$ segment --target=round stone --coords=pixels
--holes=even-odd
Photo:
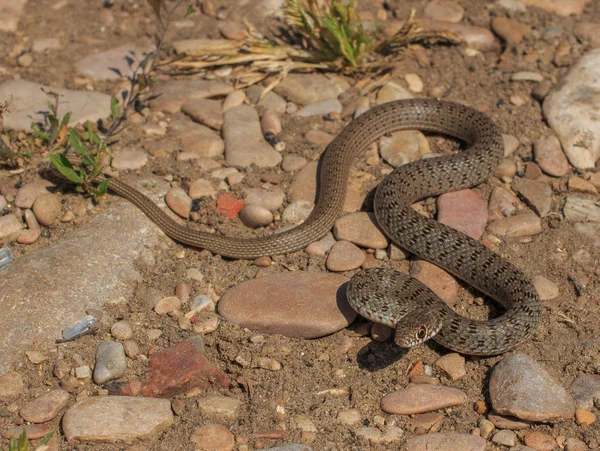
[[[247,205],[240,211],[239,217],[243,224],[251,228],[258,228],[267,226],[273,222],[273,214],[267,209],[263,207],[254,205]]]
[[[60,196],[50,193],[39,196],[33,204],[32,210],[39,223],[46,226],[50,225],[56,221],[62,210],[62,202]]]

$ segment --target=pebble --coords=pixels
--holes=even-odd
[[[495,220],[514,215],[518,211],[519,202],[518,198],[504,188],[498,186],[493,189],[490,197],[488,209],[488,215],[490,220]]]
[[[32,51],[36,53],[42,53],[48,50],[52,50],[61,48],[60,40],[57,38],[43,38],[41,39],[35,39],[32,44]]]
[[[453,381],[457,381],[461,379],[466,375],[465,364],[465,358],[457,353],[451,353],[441,357],[435,361],[435,365],[443,371]]]
[[[479,422],[478,423],[478,427],[480,431],[480,436],[486,439],[487,440],[490,436],[494,429],[494,424],[490,421],[484,418],[480,418]]]
[[[335,98],[349,87],[348,83],[340,77],[329,77],[319,74],[288,74],[274,89],[275,92],[290,101],[302,105],[307,105],[324,100]]]
[[[54,188],[54,185],[48,181],[42,179],[38,179],[22,186],[17,192],[14,199],[14,205],[19,208],[24,209],[30,209],[37,198],[42,195],[50,193],[49,188]]]
[[[600,48],[600,23],[588,22],[578,22],[574,27],[574,32],[578,39],[584,41],[588,41],[592,48]]]
[[[0,376],[0,401],[2,402],[11,400],[19,396],[23,392],[24,388],[24,384],[21,376],[18,372],[10,371]]]
[[[361,266],[365,260],[365,254],[356,246],[350,242],[341,240],[343,241],[337,241],[332,247],[326,262],[326,266],[328,270],[336,272],[350,271]]]
[[[520,0],[523,4],[536,7],[544,10],[550,13],[559,15],[560,16],[581,15],[586,5],[591,0],[555,0],[551,2],[543,0]]]
[[[282,273],[244,282],[228,290],[218,302],[218,312],[228,321],[261,333],[271,333],[292,337],[315,338],[330,334],[348,326],[358,316],[348,304],[344,292],[340,288],[348,279],[339,275],[307,272],[296,272],[292,273]]]
[[[377,96],[377,105],[397,100],[410,99],[414,97],[408,90],[397,84],[393,82],[388,82],[378,91]]]
[[[349,214],[338,219],[335,223],[333,229],[334,236],[338,240],[345,240],[365,248],[380,249],[385,249],[388,245],[388,241],[385,235],[379,229],[376,224],[376,220],[373,213],[361,212],[358,212]]]
[[[519,430],[528,428],[532,425],[528,422],[517,419],[513,417],[507,417],[495,414],[489,414],[488,419],[493,423],[496,428],[501,429]]]
[[[39,364],[49,359],[46,355],[39,351],[34,350],[32,351],[26,351],[25,353],[27,356],[30,362],[34,364]]]
[[[195,450],[202,451],[230,451],[234,449],[235,445],[235,437],[227,428],[221,425],[211,423],[195,429],[190,439],[196,446]]]
[[[296,113],[296,116],[303,117],[316,116],[314,115],[322,116],[327,115],[331,113],[337,113],[341,114],[343,108],[341,102],[337,99],[325,99],[308,105],[301,109]]]
[[[431,153],[429,144],[423,133],[417,131],[408,130],[391,133],[391,136],[384,136],[379,139],[379,151],[383,159],[394,168],[402,165],[422,158],[422,157]]]
[[[225,20],[218,23],[217,27],[219,31],[225,38],[233,40],[240,40],[246,37],[245,27],[243,24],[229,20]]]
[[[101,442],[132,441],[149,436],[155,435],[169,428],[173,422],[173,413],[171,409],[171,402],[167,399],[140,397],[116,396],[98,396],[87,398],[77,402],[67,410],[62,421],[62,427],[65,437],[69,443],[84,442]]]
[[[546,216],[550,211],[552,203],[552,188],[547,183],[539,181],[531,180],[524,178],[515,178],[511,184],[511,188],[518,193],[529,206],[542,218]]]
[[[274,218],[272,213],[267,209],[263,207],[255,205],[247,205],[240,211],[239,217],[243,224],[248,227],[252,228],[256,228],[265,227],[272,223]]]
[[[0,244],[12,242],[14,240],[22,233],[21,231],[24,226],[15,214],[8,214],[0,217]]]
[[[303,200],[298,200],[290,203],[284,210],[281,216],[283,221],[293,224],[298,224],[305,221],[308,217],[314,208],[314,204],[312,202]]]
[[[561,177],[571,170],[564,152],[562,150],[560,142],[556,136],[552,135],[547,136],[543,136],[534,142],[533,155],[535,160],[543,171],[545,173],[551,176],[557,177]]]
[[[543,276],[539,275],[532,278],[532,283],[538,293],[541,301],[551,300],[557,298],[560,294],[558,285]]]
[[[392,443],[397,442],[401,439],[403,435],[403,431],[401,428],[388,426],[384,433],[375,427],[362,427],[354,431],[354,435],[360,440],[364,440],[374,444],[385,443]]]
[[[308,160],[302,156],[290,154],[286,154],[283,159],[281,166],[284,171],[288,172],[292,172],[300,170],[305,167],[308,162]]]
[[[454,23],[457,23],[461,21],[464,15],[464,8],[459,4],[452,0],[432,0],[425,6],[424,13],[432,19],[446,21]]]
[[[282,127],[281,122],[277,113],[271,110],[267,110],[262,116],[260,121],[263,134],[272,133],[273,135],[277,135],[282,132]]]
[[[224,120],[222,132],[225,143],[225,159],[228,166],[233,167],[244,168],[254,164],[260,167],[273,167],[279,164],[282,158],[281,154],[271,147],[265,140],[263,136],[257,112],[250,106],[241,105],[227,110],[224,114]]]
[[[362,416],[359,410],[355,409],[348,409],[339,412],[337,416],[337,420],[338,422],[348,426],[352,426],[358,424],[362,421]]]
[[[115,169],[120,170],[136,170],[141,168],[145,166],[148,161],[148,157],[146,153],[142,151],[132,150],[123,150],[115,152],[112,162],[112,165]]]
[[[505,159],[499,164],[494,173],[495,177],[499,178],[503,181],[507,183],[511,181],[516,174],[517,170],[516,164],[512,160]]]
[[[222,111],[224,112],[233,107],[242,105],[246,100],[246,92],[239,90],[237,90],[230,93],[226,96],[222,106]]]
[[[130,358],[132,358],[139,354],[140,350],[139,351],[139,346],[135,341],[131,340],[125,340],[123,343],[125,354]]]
[[[510,76],[511,81],[528,81],[541,82],[544,78],[542,74],[538,72],[526,71],[522,71],[514,73]]]
[[[438,217],[438,221],[464,233],[477,240],[481,238],[487,224],[488,214],[488,207],[486,202],[474,191],[469,189],[457,191],[442,194],[437,198]]]
[[[409,90],[415,93],[420,93],[424,90],[424,85],[422,80],[419,76],[418,74],[413,73],[409,73],[404,76],[404,77],[407,83]]]
[[[540,422],[573,418],[576,403],[563,387],[556,382],[544,368],[530,357],[522,354],[513,354],[506,357],[496,365],[492,372],[489,383],[489,390],[491,402],[495,412],[500,414],[514,416],[521,419]]]
[[[492,19],[491,26],[492,30],[508,44],[513,45],[518,44],[530,30],[528,26],[514,19],[503,17],[496,17]]]
[[[519,147],[520,143],[519,139],[516,137],[512,135],[506,134],[502,134],[503,141],[504,147],[504,157],[507,158],[514,153],[515,150]]]
[[[542,232],[542,228],[540,218],[532,212],[528,212],[497,220],[488,225],[487,231],[494,235],[515,238],[525,237],[539,234]]]
[[[428,451],[432,450],[439,451],[484,451],[486,447],[486,440],[480,437],[469,434],[464,434],[453,432],[446,432],[442,433],[432,433],[424,435],[411,437],[407,441],[404,446],[405,450],[416,451]]]
[[[279,188],[273,187],[269,189],[259,188],[250,188],[244,191],[246,196],[244,200],[245,204],[259,206],[271,211],[277,211],[282,205],[285,198],[285,193]]]
[[[17,439],[20,437],[24,429],[26,430],[27,438],[33,440],[42,438],[53,431],[53,426],[47,422],[42,424],[27,424],[19,426],[10,427],[2,433],[2,437],[6,439],[14,438]]]
[[[409,274],[424,284],[442,299],[447,305],[454,305],[457,299],[459,286],[453,276],[437,266],[427,261],[419,259],[414,259],[411,263]]]
[[[577,408],[575,412],[575,416],[577,423],[578,423],[583,426],[588,426],[592,424],[596,421],[596,415],[588,410],[580,408]]]
[[[207,295],[200,295],[195,297],[190,306],[190,313],[195,315],[204,311],[211,312],[215,312],[215,304],[211,297]]]
[[[598,195],[598,190],[593,184],[586,180],[580,177],[576,176],[572,176],[568,182],[568,189],[571,191],[578,191],[596,195]]]
[[[598,205],[596,200],[574,197],[575,196],[567,196],[565,202],[563,209],[563,212],[567,220],[585,221],[600,222],[600,206]]]
[[[502,445],[507,446],[515,446],[518,442],[516,434],[510,430],[502,430],[495,433],[492,439],[492,442]]]
[[[220,100],[204,99],[190,99],[181,106],[181,111],[190,117],[193,121],[204,125],[215,130],[221,130],[223,123],[223,114],[222,103]]]
[[[580,374],[573,380],[570,390],[576,402],[577,407],[588,410],[593,409],[595,400],[600,398],[600,375],[590,374]],[[2,397],[0,392],[0,399]]]
[[[200,270],[194,267],[187,269],[186,274],[186,278],[200,282],[204,281],[204,276]]]
[[[165,315],[169,313],[175,312],[181,309],[181,299],[176,296],[169,296],[159,300],[154,307],[155,312],[160,315]]]
[[[209,159],[222,157],[224,150],[224,143],[218,134],[213,130],[205,126],[189,121],[189,125],[183,133],[177,133],[177,138],[184,150],[195,155],[200,158]]]
[[[109,340],[101,342],[98,346],[96,353],[96,359],[94,371],[94,382],[98,384],[102,384],[107,381],[119,378],[124,375],[127,369],[127,362],[123,346],[121,343],[116,342]]]
[[[524,441],[525,445],[530,447],[537,451],[552,451],[558,446],[556,440],[550,435],[543,432],[535,431],[529,433],[524,436]]]
[[[30,53],[26,53],[22,55],[20,55],[17,59],[17,63],[20,67],[24,67],[25,68],[30,67],[33,63],[33,57]]]
[[[588,451],[589,448],[587,446],[584,442],[576,438],[572,437],[566,439],[565,443],[565,447],[566,451]]]
[[[334,136],[328,133],[318,129],[313,129],[309,131],[304,135],[306,140],[314,144],[317,144],[325,146],[329,144],[334,138]]]
[[[429,432],[437,432],[441,426],[444,420],[444,415],[440,413],[434,412],[429,413],[421,414],[412,416],[410,423],[410,427],[416,431],[414,432],[422,431],[426,433]],[[428,377],[426,376],[419,376],[422,377]]]
[[[43,423],[54,419],[67,404],[69,400],[69,394],[67,391],[60,389],[56,389],[48,392],[27,403],[20,409],[19,414],[25,421],[33,423]]]
[[[584,92],[594,92],[600,88],[600,49],[595,49],[582,56],[578,62],[572,66],[567,74],[555,88],[546,98],[543,104],[543,115],[556,134],[570,163],[577,168],[582,169],[592,168],[600,157],[600,141],[588,138],[600,134],[600,123],[594,103],[589,101],[589,96],[578,94]]]
[[[189,79],[184,79],[180,80],[169,80],[158,89],[161,95],[149,100],[150,108],[170,113],[176,113],[180,111],[181,107],[184,103],[192,98],[196,99],[220,96],[229,94],[235,89],[230,85],[217,80]]]
[[[467,395],[462,391],[455,388],[438,385],[419,384],[417,385],[411,385],[401,390],[393,392],[384,396],[381,401],[381,407],[383,411],[387,413],[404,415],[428,412],[465,403],[467,399]]]
[[[32,207],[32,210],[38,222],[44,226],[48,226],[56,222],[62,210],[62,206],[61,197],[55,194],[49,193],[38,196]]]
[[[328,232],[328,234],[320,240],[312,243],[308,245],[306,249],[306,253],[310,255],[316,255],[323,256],[327,254],[336,242],[336,241],[331,232]]]
[[[242,403],[239,399],[231,397],[219,395],[216,395],[198,399],[197,404],[199,409],[205,416],[227,422],[236,420],[239,415]]]
[[[165,201],[171,210],[184,219],[188,218],[191,210],[192,204],[192,199],[183,189],[179,188],[171,188],[167,193],[165,197]]]
[[[201,198],[207,196],[211,196],[217,192],[213,187],[211,181],[204,179],[198,179],[191,183],[188,192],[188,194],[191,199],[196,199]]]

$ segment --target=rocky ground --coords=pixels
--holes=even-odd
[[[373,188],[395,165],[459,149],[457,141],[405,131],[381,138],[353,166],[343,215],[327,237],[294,254],[238,262],[174,243],[132,205],[113,195],[96,204],[48,171],[48,153],[32,142],[30,153],[19,155],[17,163],[0,165],[0,387],[0,447],[25,427],[35,446],[48,432],[54,431],[48,450],[254,450],[434,449],[439,450],[600,450],[600,282],[600,199],[598,93],[600,89],[600,3],[586,0],[408,1],[359,2],[360,15],[368,23],[376,18],[382,34],[392,35],[414,7],[424,28],[454,31],[465,43],[459,46],[410,46],[388,74],[353,76],[311,73],[290,75],[265,96],[261,84],[238,90],[231,68],[204,70],[192,75],[159,75],[153,91],[161,94],[127,118],[130,126],[110,148],[118,175],[141,190],[182,223],[196,229],[240,237],[262,236],[303,221],[314,206],[318,161],[327,144],[352,119],[376,104],[409,97],[429,97],[465,103],[490,115],[504,134],[505,158],[493,177],[480,186],[416,203],[418,211],[472,235],[530,276],[543,302],[543,318],[535,337],[512,352],[494,358],[463,357],[431,342],[407,351],[394,346],[392,330],[357,317],[345,300],[344,284],[359,268],[388,267],[407,272],[427,284],[462,315],[482,319],[502,313],[496,303],[432,265],[398,249],[375,227],[370,200]],[[39,88],[44,86],[61,95],[59,113],[70,111],[72,124],[110,116],[110,97],[127,88],[127,55],[138,57],[153,46],[154,15],[142,0],[119,0],[85,5],[63,0],[0,0],[0,102],[12,101],[2,120],[5,146],[43,119],[48,98]],[[166,46],[171,49],[194,49],[200,39],[238,39],[244,17],[269,36],[282,27],[280,1],[212,1],[203,1],[202,12],[174,18]]]

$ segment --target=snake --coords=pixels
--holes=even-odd
[[[319,190],[314,209],[304,222],[291,229],[267,236],[244,239],[195,230],[180,224],[169,216],[149,198],[116,177],[110,178],[108,189],[135,205],[168,236],[185,245],[205,249],[222,256],[237,259],[248,259],[289,253],[302,249],[326,235],[342,212],[352,163],[370,144],[386,134],[403,130],[414,130],[450,136],[464,142],[466,147],[458,152],[420,160],[396,167],[378,186],[374,198],[374,211],[378,226],[398,246],[440,267],[503,305],[506,311],[498,317],[483,321],[469,319],[458,314],[421,282],[400,272],[381,268],[358,271],[347,284],[347,298],[350,306],[365,318],[395,328],[395,343],[402,347],[411,347],[432,339],[447,348],[465,354],[483,356],[501,354],[521,344],[535,333],[541,312],[541,305],[535,288],[525,275],[512,264],[464,233],[417,213],[410,205],[425,198],[478,185],[490,177],[503,158],[503,139],[493,121],[486,115],[473,108],[453,102],[422,98],[392,101],[375,106],[352,120],[328,145],[323,156],[319,176]]]

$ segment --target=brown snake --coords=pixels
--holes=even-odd
[[[374,205],[378,224],[396,244],[448,271],[504,305],[507,311],[499,317],[486,321],[471,320],[457,314],[423,284],[399,272],[377,269],[358,272],[348,284],[348,298],[352,307],[367,318],[396,328],[396,342],[401,346],[411,346],[431,338],[451,349],[471,355],[492,355],[502,353],[520,344],[534,333],[539,320],[541,306],[535,289],[518,269],[467,235],[418,214],[410,206],[418,200],[482,183],[492,174],[503,157],[502,138],[492,121],[485,115],[471,108],[454,103],[425,99],[412,99],[387,103],[374,107],[350,123],[328,146],[322,162],[319,195],[314,209],[306,221],[293,229],[266,237],[247,239],[232,238],[190,229],[175,222],[147,197],[115,177],[110,180],[109,189],[128,200],[139,208],[170,237],[179,242],[227,257],[247,259],[296,251],[323,237],[341,214],[352,161],[371,143],[387,133],[410,129],[449,135],[466,142],[469,147],[462,152],[413,162],[396,168],[377,188]]]

